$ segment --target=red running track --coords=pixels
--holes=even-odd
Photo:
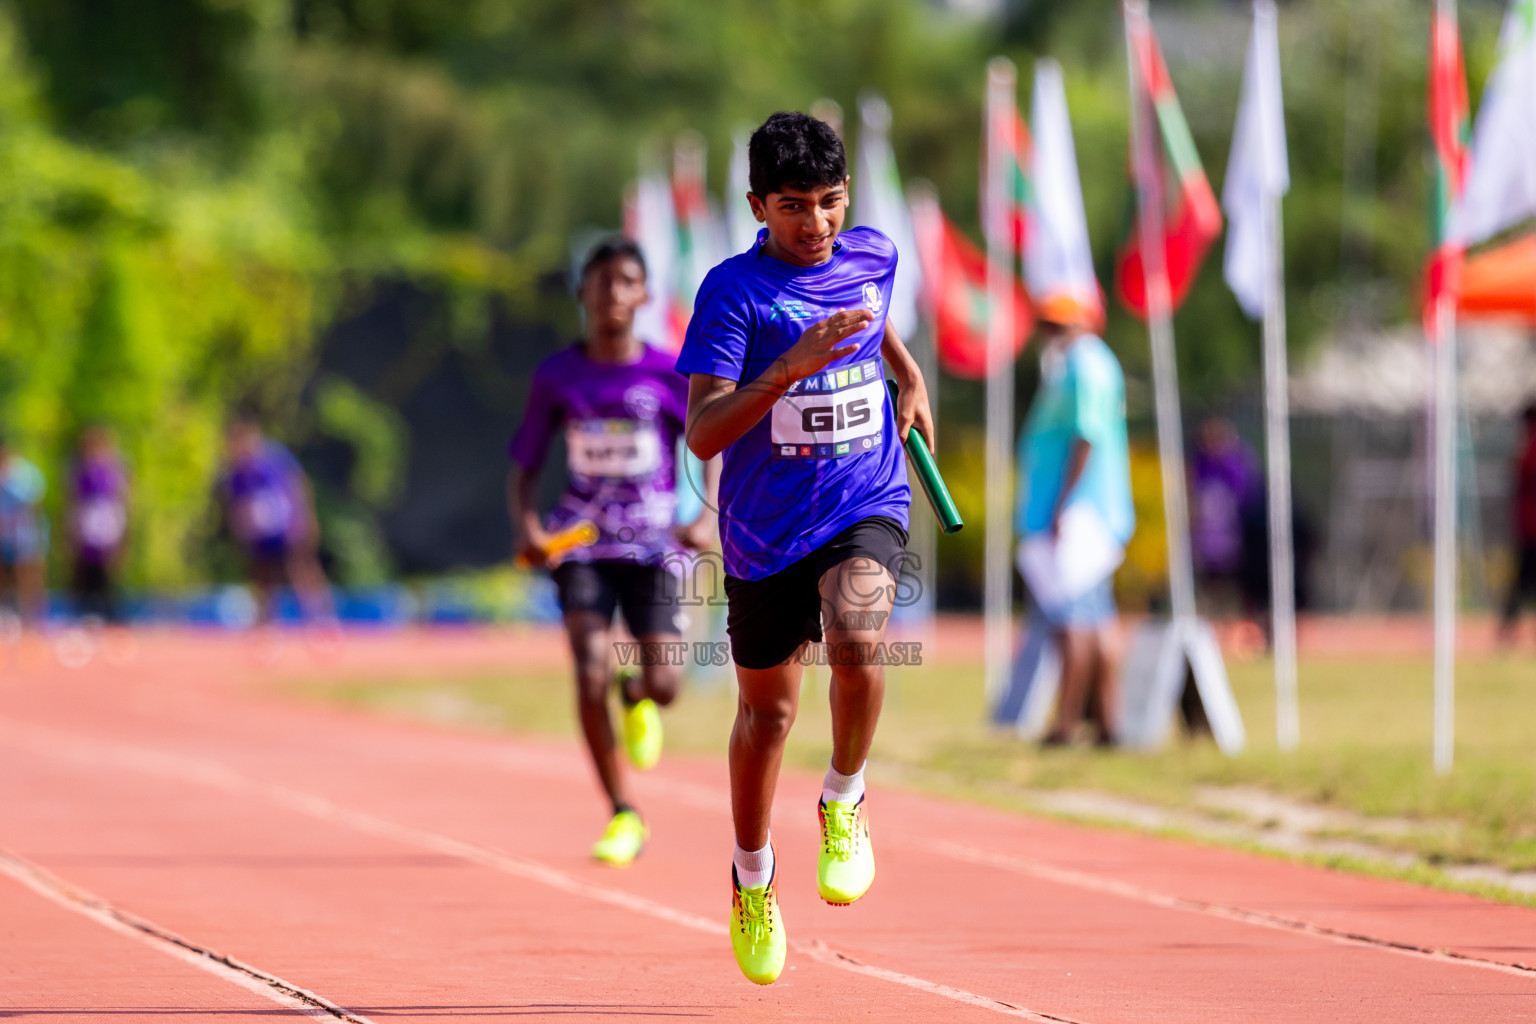
[[[871,798],[881,877],[854,909],[826,908],[814,895],[816,777],[787,773],[776,813],[783,905],[793,951],[781,982],[762,989],[739,977],[725,938],[730,836],[724,764],[709,758],[672,758],[637,784],[655,836],[643,859],[624,872],[591,864],[584,855],[604,816],[575,742],[506,738],[348,715],[265,697],[247,649],[226,641],[147,637],[131,665],[103,658],[76,672],[50,667],[40,655],[0,671],[0,1011],[8,1019],[141,1021],[294,1018],[365,1021],[801,1020],[1165,1022],[1536,1021],[1536,911],[1213,848],[1023,817],[888,789],[874,778]],[[328,655],[331,672],[491,664],[518,656],[517,637],[355,639]],[[290,652],[285,669],[314,675],[316,662]]]

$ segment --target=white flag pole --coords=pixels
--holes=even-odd
[[[1457,535],[1457,467],[1456,463],[1457,391],[1457,326],[1453,302],[1443,297],[1436,312],[1439,337],[1436,348],[1434,456],[1435,460],[1434,575],[1434,768],[1439,775],[1449,772],[1453,764],[1456,619]]]
[[[994,58],[988,65],[986,101],[986,135],[984,212],[987,253],[988,332],[987,336],[988,368],[986,395],[984,626],[985,691],[989,704],[1006,688],[1010,671],[1012,562],[1010,555],[1011,527],[1011,471],[1013,390],[1012,339],[1016,331],[1012,316],[1013,256],[1006,163],[1013,149],[1010,143],[1015,124],[1016,70],[1007,58]]]
[[[1172,324],[1171,299],[1165,263],[1163,209],[1153,125],[1148,123],[1134,37],[1150,30],[1145,0],[1126,0],[1125,8],[1131,107],[1131,140],[1137,192],[1138,223],[1145,282],[1169,564],[1170,601],[1174,628],[1183,636],[1190,635],[1195,613],[1193,571],[1190,551],[1183,437]]]
[[[1278,746],[1282,750],[1294,750],[1299,742],[1299,708],[1297,688],[1297,651],[1288,394],[1282,226],[1279,196],[1268,196],[1267,217],[1270,261],[1263,332],[1266,410],[1266,443],[1268,454],[1271,593]]]
[[[1435,313],[1438,337],[1435,352],[1434,411],[1434,586],[1433,590],[1434,682],[1433,762],[1436,773],[1445,774],[1452,768],[1454,747],[1454,683],[1456,634],[1457,518],[1457,481],[1456,448],[1457,424],[1457,345],[1454,297],[1442,290]],[[1454,0],[1436,0],[1436,16],[1453,19],[1457,17]]]
[[[1265,377],[1265,402],[1272,625],[1276,698],[1277,744],[1282,751],[1294,750],[1299,744],[1299,717],[1291,477],[1284,274],[1282,196],[1268,179],[1279,154],[1273,153],[1276,131],[1284,132],[1281,95],[1274,95],[1261,105],[1262,113],[1282,118],[1259,133],[1265,208],[1266,263],[1263,338]],[[1254,0],[1255,33],[1261,32],[1266,54],[1279,61],[1274,0]],[[1279,87],[1278,75],[1260,74],[1260,84]]]
[[[923,277],[918,336],[910,347],[929,390],[931,411],[935,432],[939,431],[939,367],[937,351],[937,311],[930,297],[938,290],[930,275],[938,275],[940,235],[942,228],[938,197],[934,188],[928,181],[915,181],[908,187],[906,195],[917,250],[907,257],[919,260]],[[913,517],[909,551],[919,559],[918,580],[923,592],[918,604],[921,609],[919,639],[926,644],[932,644],[936,630],[936,593],[937,525],[932,516],[918,515]]]

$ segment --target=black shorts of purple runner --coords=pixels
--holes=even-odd
[[[635,639],[656,635],[681,635],[678,579],[666,566],[619,559],[563,562],[552,571],[563,613],[584,612],[595,614],[611,624],[616,608],[621,610],[626,625]]]
[[[728,603],[727,628],[735,664],[746,669],[766,669],[784,663],[806,642],[819,642],[823,639],[820,581],[827,570],[853,558],[866,557],[887,568],[894,577],[899,575],[906,555],[907,531],[895,520],[885,516],[874,516],[859,520],[804,557],[776,573],[755,581],[726,576],[724,581]]]

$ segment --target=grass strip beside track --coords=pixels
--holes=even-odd
[[[1170,808],[1194,807],[1203,786],[1252,786],[1307,803],[1349,811],[1371,820],[1398,819],[1398,829],[1368,829],[1371,844],[1420,857],[1419,869],[1373,869],[1449,887],[1487,892],[1487,888],[1451,882],[1435,870],[1441,865],[1481,862],[1517,870],[1536,869],[1536,663],[1515,657],[1463,658],[1458,669],[1456,769],[1446,778],[1434,775],[1430,762],[1431,665],[1426,657],[1310,657],[1301,664],[1302,747],[1292,755],[1275,747],[1271,665],[1259,660],[1231,664],[1232,683],[1249,733],[1250,748],[1237,758],[1225,758],[1208,742],[1172,741],[1158,753],[1102,752],[1086,749],[1041,751],[983,724],[980,665],[967,661],[890,669],[887,703],[872,758],[905,771],[907,779],[927,788],[1003,806],[1027,807],[1030,792],[1077,789],[1115,794]],[[351,678],[283,684],[291,694],[380,712],[486,729],[570,735],[575,732],[570,682],[562,672],[543,671]],[[668,744],[674,749],[723,753],[735,704],[734,688],[727,683],[689,690],[667,714]],[[800,717],[789,743],[788,758],[800,766],[819,770],[830,756],[825,667],[807,674]],[[1328,862],[1356,869],[1369,866],[1330,856]]]

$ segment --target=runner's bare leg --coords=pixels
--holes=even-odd
[[[784,744],[797,713],[802,670],[798,651],[787,663],[766,669],[736,668],[739,692],[737,713],[730,740],[729,753],[733,818],[737,845],[747,851],[761,850],[768,842],[771,807],[781,768]]]
[[[867,758],[882,707],[885,688],[884,664],[874,660],[878,645],[883,644],[894,597],[894,579],[889,571],[873,559],[862,556],[844,561],[823,574],[820,583],[824,627],[831,673],[830,697],[833,740],[832,765],[838,772],[851,775],[861,770]]]
[[[601,787],[615,806],[631,806],[619,762],[609,705],[609,692],[612,682],[609,623],[592,612],[577,611],[566,614],[564,619],[574,662],[578,716]]]

